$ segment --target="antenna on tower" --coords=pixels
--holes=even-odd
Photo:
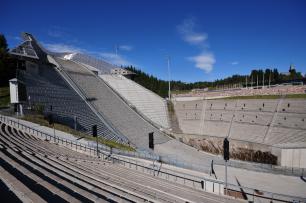
[[[262,87],[263,89],[265,84],[264,83],[265,71],[263,69],[263,76]]]

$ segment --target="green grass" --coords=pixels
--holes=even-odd
[[[0,108],[3,107],[8,107],[10,103],[10,98],[9,87],[0,87]]]
[[[94,141],[96,141],[96,138],[93,137],[84,133],[77,131],[69,127],[62,124],[56,123],[55,124],[55,129],[71,134],[75,135],[77,137],[84,137],[83,139]],[[115,148],[122,150],[129,151],[135,151],[135,149],[127,145],[121,144],[111,140],[104,139],[100,137],[98,137],[98,142],[105,145],[110,147]],[[46,119],[44,119],[43,115],[26,115],[21,118],[24,120],[39,124],[40,125],[52,128],[54,126],[50,125]]]
[[[171,90],[171,94],[185,94],[191,92],[191,90]]]
[[[225,99],[278,99],[282,97],[279,95],[254,95],[252,96],[238,96],[230,97],[218,98],[212,100]],[[283,98],[291,98],[302,99],[306,99],[306,94],[289,94],[291,95],[287,95]]]
[[[300,98],[305,99],[306,98],[306,94],[293,94],[289,95],[285,95],[287,96],[284,98]]]

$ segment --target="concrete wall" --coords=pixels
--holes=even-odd
[[[219,99],[217,100],[174,100],[174,106],[180,128],[185,134],[192,134],[219,137],[224,137],[228,136],[233,139],[270,145],[306,142],[306,99],[251,99],[241,100]]]
[[[306,168],[306,149],[282,149],[281,154],[281,166],[291,167],[300,168]]]

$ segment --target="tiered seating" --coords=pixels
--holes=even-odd
[[[64,122],[74,128],[74,121],[76,116],[77,120],[77,128],[82,131],[91,134],[92,125],[97,124],[98,126],[98,134],[108,139],[121,140],[121,138],[112,133],[92,111],[85,102],[81,98],[64,80],[53,68],[49,66],[45,66],[41,65],[39,68],[38,73],[29,66],[27,67],[27,71],[23,71],[20,76],[27,86],[27,93],[30,97],[29,102],[32,106],[34,105],[41,105],[45,106],[44,112],[50,113],[50,105],[52,105],[52,113],[58,115],[61,122]]]
[[[265,139],[264,143],[267,144],[274,145],[274,144],[293,143],[301,143],[306,142],[306,134],[305,130],[294,129],[290,128],[276,127],[274,127]]]
[[[202,131],[204,135],[212,136],[217,137],[226,137],[228,135],[230,124],[229,122],[219,122],[211,121],[207,120],[209,121],[204,121],[204,125]]]
[[[0,194],[9,190],[13,193],[10,198],[18,201],[39,202],[148,202],[225,202],[232,202],[234,201],[225,197],[207,193],[197,189],[187,186],[168,181],[127,168],[121,165],[67,149],[58,144],[38,139],[33,136],[13,128],[3,123],[0,123],[0,160],[1,182],[4,187],[0,187]]]
[[[169,138],[165,137],[161,132],[146,121],[141,117],[132,109],[114,92],[107,86],[103,80],[84,67],[72,61],[55,58],[62,67],[70,76],[74,82],[76,84],[83,90],[88,98],[92,98],[90,101],[95,107],[106,119],[109,123],[130,140],[130,142],[140,148],[148,148],[148,132],[154,132],[154,140],[156,144],[163,143],[169,140]]]
[[[165,128],[169,128],[168,115],[167,105],[165,100],[159,96],[147,89],[121,75],[113,75],[107,74],[109,75],[99,75],[105,81],[116,91],[130,103],[139,111],[151,120],[157,124]]]
[[[306,100],[304,99],[296,99],[294,100],[290,99],[286,99],[285,101],[281,103],[280,109],[282,112],[291,113],[297,113],[302,114],[300,113],[306,114]]]
[[[280,112],[274,122],[274,124],[273,126],[281,127],[298,129],[305,130],[306,130],[306,114],[292,113],[285,113],[281,112],[281,114]]]
[[[231,132],[229,137],[232,139],[240,140],[257,143],[262,143],[264,139],[265,135],[266,131],[267,133],[268,128],[267,126],[257,125],[248,125],[240,123],[235,123],[237,122],[233,123]]]
[[[304,94],[306,90],[306,86],[304,85],[295,86],[291,85],[280,85],[278,86],[271,86],[269,89],[267,86],[263,88],[259,89],[250,88],[239,88],[218,90],[210,91],[196,90],[189,93],[174,95],[176,97],[193,97],[200,96],[209,99],[226,97],[243,96],[264,95],[277,95],[298,94]]]
[[[271,145],[275,144],[292,142],[291,143],[303,142],[306,132],[306,100],[297,100],[287,99],[277,100],[271,99],[269,100],[208,100],[186,101],[175,101],[175,111],[181,128],[184,133],[207,135],[210,136],[224,137],[228,135],[231,121],[233,117],[230,138],[238,140],[267,144]]]

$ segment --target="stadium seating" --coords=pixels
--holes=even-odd
[[[15,202],[105,202],[182,202],[234,202],[233,199],[204,192],[198,189],[168,181],[130,169],[114,162],[114,163],[107,160],[71,150],[51,140],[41,140],[32,135],[16,129],[4,123],[0,123],[0,148],[1,196],[3,201],[8,200]]]
[[[202,97],[208,99],[212,99],[226,97],[244,96],[263,95],[277,95],[298,94],[302,94],[306,93],[306,86],[304,85],[295,86],[291,85],[276,85],[278,86],[264,87],[265,88],[259,87],[261,88],[256,89],[256,87],[243,88],[227,89],[223,89],[211,91],[196,90],[189,93],[174,95],[174,97],[196,97],[194,96]]]
[[[121,75],[112,75],[108,74],[99,76],[105,81],[116,91],[127,100],[132,105],[136,107],[136,109],[157,124],[165,128],[169,128],[168,115],[167,106],[166,101],[159,96],[147,89]]]
[[[91,111],[87,105],[81,98],[63,79],[56,71],[53,67],[49,66],[45,66],[41,65],[39,68],[34,66],[27,65],[27,71],[20,71],[20,77],[22,81],[26,83],[27,94],[31,97],[28,99],[28,103],[31,107],[35,106],[40,105],[44,106],[44,113],[51,113],[55,114],[60,121],[74,128],[75,116],[77,120],[77,129],[86,133],[91,134],[91,128],[93,124],[98,124],[98,131],[100,136],[117,141],[122,142],[123,138],[119,137],[108,129],[95,114]],[[52,104],[52,112],[49,110]]]
[[[145,149],[148,148],[148,132],[154,132],[154,138],[155,144],[163,143],[170,140],[156,128],[139,115],[126,103],[100,78],[92,72],[85,67],[73,61],[56,58],[56,61],[60,64],[64,71],[68,73],[70,77],[79,88],[85,93],[87,98],[91,98],[90,102],[95,106],[96,110],[100,112],[112,126],[120,132],[120,133],[128,138],[131,144],[135,145],[139,148]]]
[[[228,136],[232,139],[271,145],[286,143],[297,143],[305,141],[306,133],[306,115],[305,111],[306,105],[306,100],[280,99],[270,99],[231,100],[225,100],[219,99],[217,100],[206,100],[184,101],[178,100],[174,101],[174,105],[176,114],[177,115],[180,127],[184,133],[191,134],[205,135],[217,137],[224,137]],[[232,119],[232,125],[230,131],[230,125]]]

